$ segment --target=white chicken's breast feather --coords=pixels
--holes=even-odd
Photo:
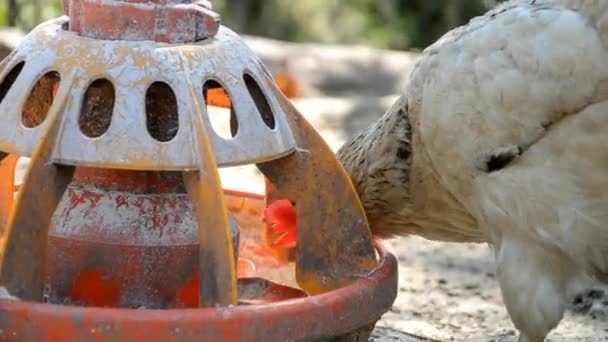
[[[498,277],[507,308],[524,341],[541,341],[561,320],[571,288],[577,286],[589,276],[608,282],[608,0],[520,0],[509,2],[449,33],[425,50],[413,70],[403,96],[376,124],[342,148],[338,154],[359,192],[373,231],[381,234],[415,234],[438,240],[469,241],[487,241],[495,248]],[[399,159],[386,141],[400,142],[409,131],[409,158]],[[398,164],[399,177],[385,182],[384,177],[392,177],[391,172],[380,173],[369,166],[371,160],[382,165]],[[406,194],[397,196],[394,189],[402,189]],[[395,185],[402,178],[408,181],[402,186]],[[381,157],[383,150],[392,153]]]
[[[474,214],[483,228],[521,234],[544,243],[553,243],[578,254],[592,246],[605,249],[608,245],[608,229],[603,224],[608,213],[608,103],[603,102],[608,99],[608,53],[597,30],[589,19],[578,12],[553,6],[526,5],[526,3],[497,9],[493,14],[474,20],[470,25],[451,34],[425,50],[424,56],[413,72],[406,94],[410,108],[410,121],[420,136],[421,144],[446,188]],[[524,152],[504,169],[488,173],[486,167],[487,158],[495,151],[510,146],[520,146]]]

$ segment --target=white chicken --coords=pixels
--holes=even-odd
[[[413,70],[403,95],[377,122],[338,150],[338,157],[349,173],[361,198],[374,234],[383,237],[414,234],[434,240],[489,243],[495,251],[497,274],[505,304],[522,342],[541,342],[561,320],[573,289],[590,278],[606,282],[608,275],[608,0],[519,0],[505,3],[462,27],[453,30],[425,50]]]

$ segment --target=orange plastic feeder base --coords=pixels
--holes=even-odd
[[[379,266],[367,277],[342,288],[319,295],[309,296],[299,288],[294,278],[294,263],[285,258],[285,251],[268,247],[264,239],[264,226],[261,220],[264,204],[264,196],[226,190],[226,203],[241,228],[239,280],[239,306],[223,308],[145,309],[65,305],[0,299],[0,341],[224,341],[316,341],[339,336],[363,334],[365,341],[376,321],[390,308],[396,297],[397,283],[397,259],[377,243]],[[196,296],[198,284],[192,284],[192,291],[184,290],[184,296]],[[87,294],[94,296],[99,287],[93,282]]]
[[[374,322],[389,309],[395,298],[397,260],[379,247],[381,258],[380,267],[366,279],[361,280],[347,287],[320,295],[270,304],[252,305],[218,309],[175,309],[169,310],[90,308],[6,300],[0,300],[0,338],[4,341],[282,341],[314,340],[346,334]]]

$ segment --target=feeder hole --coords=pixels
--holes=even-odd
[[[79,126],[82,133],[86,136],[92,138],[97,138],[101,136],[108,130],[111,123],[115,99],[115,90],[113,85],[108,79],[98,79],[91,83],[84,94],[79,119]]]
[[[4,101],[4,98],[15,82],[17,78],[23,69],[25,62],[19,62],[8,72],[0,84],[0,102]]]
[[[31,159],[27,157],[19,156],[14,172],[15,196],[16,198],[17,193],[22,185],[23,185],[23,181],[31,160]]]
[[[15,180],[16,170],[19,160],[19,156],[0,151],[0,243],[2,242],[5,231],[7,228],[8,220],[13,207],[16,194]]]
[[[162,142],[167,142],[172,140],[177,135],[179,128],[178,108],[176,96],[171,87],[166,83],[158,81],[152,84],[147,90],[145,99],[146,115],[146,126],[149,133],[155,140]]]
[[[245,73],[243,76],[243,79],[250,95],[251,96],[260,115],[264,123],[271,129],[275,129],[275,120],[274,115],[266,97],[263,92],[257,81],[249,74]]]
[[[264,176],[255,164],[247,164],[243,165],[226,167],[221,167],[218,171],[223,188],[261,194],[265,193],[265,189]],[[243,178],[248,179],[252,181],[244,183]]]
[[[207,80],[203,87],[203,94],[206,105],[206,111],[213,129],[219,136],[225,139],[234,138],[238,131],[239,125],[230,96],[224,87],[218,82],[214,80]]]
[[[59,87],[61,78],[58,72],[54,71],[50,71],[38,79],[38,80],[32,89],[24,105],[22,113],[22,122],[25,127],[32,128],[36,127],[43,123],[53,103],[57,91]]]
[[[13,182],[13,197],[16,198],[18,192],[23,184],[23,179],[24,177],[30,162],[30,158],[21,156],[17,156],[16,164],[15,165],[14,170],[12,170]],[[0,173],[0,180],[4,179],[5,176],[9,176],[9,180],[11,175],[7,175]],[[0,152],[0,155],[6,155],[7,158],[9,155],[8,153]],[[0,158],[0,163],[2,160]]]

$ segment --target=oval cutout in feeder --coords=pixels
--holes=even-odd
[[[257,82],[252,76],[247,73],[243,74],[243,79],[249,93],[259,113],[261,118],[268,128],[273,129],[275,128],[275,121],[274,114],[266,97],[266,96],[260,87]]]
[[[203,96],[205,100],[207,114],[213,130],[223,139],[229,139],[233,138],[237,135],[239,127],[238,119],[230,96],[224,87],[219,82],[212,80],[206,80],[203,86]]]
[[[107,79],[102,78],[94,81],[89,85],[83,97],[81,110],[79,118],[79,126],[82,133],[89,138],[97,138],[103,135],[109,129],[111,122],[114,108],[115,98],[115,90],[113,84]]]
[[[160,142],[167,142],[172,140],[177,135],[179,128],[179,117],[177,99],[173,89],[166,83],[158,81],[151,84],[147,90],[145,97],[146,125],[148,132],[153,138]]]
[[[61,78],[58,72],[54,71],[50,71],[39,78],[33,87],[24,105],[22,112],[22,122],[25,127],[34,128],[43,123],[53,103]]]
[[[0,103],[3,101],[6,95],[13,85],[17,78],[20,74],[26,62],[22,61],[11,68],[11,69],[6,75],[0,84]]]

